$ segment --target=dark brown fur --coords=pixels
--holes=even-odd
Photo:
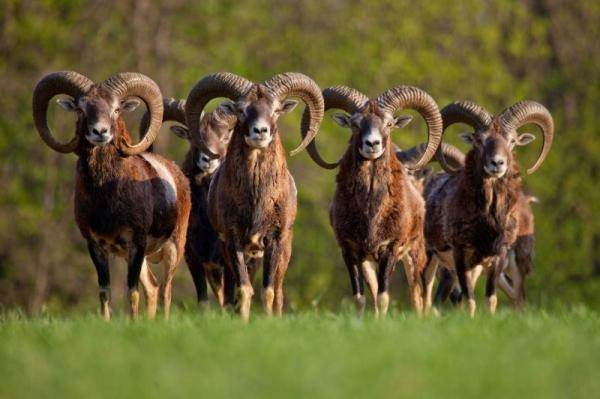
[[[529,275],[533,268],[533,259],[535,254],[534,217],[530,203],[536,200],[535,197],[522,193],[520,193],[518,201],[518,228],[517,237],[510,250],[508,256],[508,262],[503,272],[502,278],[509,277],[511,281],[500,285],[516,307],[522,306],[526,298],[525,289],[525,279]],[[460,299],[460,288],[456,279],[456,274],[444,269],[441,274],[440,279],[440,284],[436,292],[435,299],[436,305],[441,305],[453,291],[452,300]]]
[[[214,112],[209,112],[202,117],[199,134],[191,134],[187,132],[185,138],[191,143],[182,166],[182,170],[190,182],[191,192],[192,208],[190,213],[185,251],[185,257],[196,288],[198,302],[202,303],[208,300],[206,283],[207,279],[220,306],[224,306],[226,297],[229,303],[232,303],[233,285],[231,273],[224,274],[224,262],[217,234],[210,222],[208,216],[208,191],[214,174],[199,168],[198,163],[199,158],[208,156],[202,152],[202,148],[209,148],[216,153],[217,159],[221,162],[225,159],[227,148],[231,135],[231,127],[214,117]]]
[[[426,208],[425,234],[429,254],[436,254],[452,250],[454,262],[463,293],[469,297],[471,315],[474,311],[473,286],[468,275],[471,269],[477,265],[484,264],[489,266],[486,294],[488,298],[495,297],[495,283],[502,269],[501,264],[517,237],[518,199],[521,189],[521,179],[517,162],[513,160],[512,152],[503,148],[505,141],[492,125],[487,133],[493,139],[483,144],[485,150],[472,148],[467,155],[464,168],[455,176],[440,174],[434,176],[425,188]],[[502,150],[509,168],[502,178],[489,177],[484,171],[484,151],[496,152]],[[426,301],[426,306],[430,304],[430,292]],[[490,307],[495,309],[495,303]]]
[[[423,231],[424,215],[424,201],[405,168],[396,157],[389,135],[385,136],[385,151],[378,159],[368,160],[361,156],[358,149],[361,144],[359,134],[353,134],[349,146],[340,163],[336,189],[330,214],[332,225],[350,275],[353,293],[360,311],[364,305],[363,279],[369,280],[361,266],[365,259],[370,259],[378,264],[376,288],[370,287],[375,301],[379,295],[388,295],[390,275],[401,258],[406,255],[411,259],[412,265],[404,265],[411,292],[411,301],[416,310],[420,312],[420,274],[426,263]],[[386,313],[387,303],[380,308],[375,303],[375,311]]]
[[[511,278],[513,293],[512,301],[515,307],[519,307],[523,305],[526,299],[525,280],[533,269],[533,259],[535,255],[534,216],[531,206],[531,202],[536,202],[536,198],[527,194],[521,193],[518,203],[518,228],[517,237],[512,247],[509,255],[508,274]]]
[[[263,292],[265,303],[265,310],[269,313],[274,300],[275,310],[280,316],[283,308],[283,279],[291,256],[292,228],[296,215],[296,189],[294,181],[288,169],[278,127],[274,121],[270,124],[273,138],[268,147],[259,150],[246,145],[244,137],[249,128],[247,120],[238,122],[229,145],[227,158],[214,175],[209,194],[209,218],[223,243],[223,251],[226,263],[230,269],[234,273],[243,317],[247,318],[249,314],[249,302],[253,292],[248,271],[248,262],[253,258],[264,257],[263,273]],[[252,94],[245,100],[254,105],[259,99],[271,103],[272,99]]]

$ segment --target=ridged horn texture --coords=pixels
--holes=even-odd
[[[553,119],[549,111],[542,105],[534,101],[522,101],[513,105],[501,113],[497,118],[500,125],[506,131],[514,131],[525,124],[532,123],[536,124],[542,129],[544,141],[542,149],[538,158],[532,167],[527,170],[527,174],[532,174],[541,166],[550,150],[553,141],[554,131],[554,126]]]
[[[205,76],[197,82],[191,90],[187,97],[185,113],[187,125],[192,135],[197,133],[199,129],[200,120],[204,108],[208,102],[215,98],[221,97],[225,97],[235,101],[244,96],[251,90],[254,84],[248,80],[232,73],[225,72],[223,73],[217,73]]]
[[[424,91],[418,88],[410,86],[398,86],[388,90],[376,98],[376,102],[379,108],[392,114],[401,109],[408,108],[413,109],[420,113],[427,123],[428,129],[428,136],[427,147],[421,158],[411,167],[417,169],[421,168],[429,162],[434,155],[442,140],[443,126],[442,118],[438,106],[431,96]]]
[[[111,91],[121,100],[134,96],[141,99],[145,102],[149,114],[150,124],[146,132],[141,134],[142,138],[138,144],[131,145],[122,139],[120,143],[116,143],[120,151],[124,154],[129,156],[139,154],[147,150],[155,140],[162,124],[163,112],[163,106],[162,95],[159,88],[155,82],[145,75],[137,73],[126,72],[117,74],[109,78],[102,83],[104,87]]]
[[[361,110],[369,100],[367,96],[355,89],[341,85],[330,87],[325,89],[322,93],[324,101],[324,111],[331,109],[339,109],[345,111],[351,115]],[[322,158],[318,150],[315,137],[308,145],[306,149],[313,161],[325,169],[334,169],[339,165],[340,161],[329,163]],[[310,112],[308,108],[305,108],[302,118],[301,128],[301,132],[303,139],[307,136],[309,130]]]
[[[486,129],[492,123],[492,115],[482,107],[470,101],[456,101],[446,106],[440,111],[443,119],[443,128],[446,129],[451,125],[457,123],[464,123],[476,130]]]
[[[45,75],[37,84],[33,92],[32,105],[33,117],[35,125],[42,140],[51,148],[60,153],[69,153],[75,151],[78,144],[78,137],[77,135],[67,143],[60,143],[54,137],[48,125],[47,117],[48,103],[55,95],[62,94],[68,95],[76,99],[87,92],[95,84],[90,79],[76,72],[70,71],[61,71]]]
[[[163,99],[163,106],[164,110],[163,115],[163,121],[175,121],[185,125],[186,123],[185,115],[186,105],[186,100],[181,99],[177,100],[173,98]]]
[[[174,121],[186,125],[185,114],[185,109],[186,101],[181,99],[177,100],[173,98],[164,98],[163,101],[163,122]],[[143,138],[147,131],[150,123],[149,113],[145,112],[140,122],[140,139]]]
[[[291,157],[295,155],[304,149],[316,136],[324,115],[324,102],[321,90],[317,84],[310,78],[304,74],[291,72],[276,75],[262,84],[266,88],[277,98],[282,101],[287,97],[299,97],[305,104],[309,112],[309,120],[307,132],[303,137],[302,141],[298,147],[290,152]]]
[[[443,127],[444,131],[451,125],[457,123],[463,123],[468,125],[476,131],[486,129],[492,122],[492,115],[482,107],[470,101],[456,101],[444,107],[441,111],[443,122]],[[445,155],[438,150],[435,155],[437,160],[445,171],[451,174],[456,174],[459,170],[454,168],[446,162]]]
[[[465,154],[453,145],[442,142],[439,147],[449,165],[454,169],[459,169],[465,166]],[[396,151],[397,158],[404,164],[410,165],[414,164],[416,160],[422,157],[426,149],[426,143],[422,143],[407,150],[401,151]]]

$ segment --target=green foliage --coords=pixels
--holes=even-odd
[[[0,370],[2,377],[0,396],[14,399],[38,397],[85,398],[128,397],[161,398],[188,397],[195,394],[213,398],[230,397],[258,398],[461,397],[587,398],[595,396],[599,389],[600,318],[598,313],[580,308],[556,313],[535,312],[519,314],[502,313],[493,318],[482,314],[472,321],[464,314],[454,314],[442,317],[419,319],[412,315],[398,314],[384,320],[360,319],[351,314],[301,313],[276,321],[255,316],[247,326],[238,319],[210,313],[202,316],[187,312],[175,312],[170,322],[141,320],[134,323],[119,316],[108,324],[95,315],[25,319],[15,315],[0,316]]]
[[[373,96],[398,83],[425,88],[442,106],[456,99],[472,99],[495,113],[521,99],[535,99],[545,104],[555,117],[556,135],[552,152],[539,172],[525,178],[526,186],[542,200],[535,208],[537,227],[537,255],[529,291],[531,302],[544,305],[578,302],[598,305],[600,284],[600,193],[597,189],[600,147],[596,114],[600,103],[600,4],[579,0],[564,3],[555,0],[487,2],[474,0],[443,2],[309,0],[201,1],[120,1],[8,0],[0,4],[0,186],[0,305],[7,307],[19,306],[35,312],[46,306],[53,309],[95,301],[95,274],[73,219],[72,197],[75,157],[56,154],[40,142],[33,126],[30,108],[32,90],[37,80],[47,72],[64,69],[76,70],[98,81],[118,72],[136,70],[155,78],[166,96],[185,97],[194,83],[206,73],[225,70],[259,81],[283,71],[301,71],[314,78],[323,88],[335,84],[349,84]],[[288,159],[299,189],[299,209],[292,262],[286,282],[290,308],[316,307],[336,310],[350,292],[347,274],[328,222],[328,209],[334,188],[335,172],[321,170],[304,154]],[[347,142],[347,133],[326,120],[318,138],[327,160],[340,157]],[[156,150],[181,161],[187,146],[163,128]],[[424,140],[424,124],[418,117],[404,133],[395,133],[395,141],[404,148]],[[290,149],[299,142],[298,125],[301,108],[281,120],[286,148]],[[191,280],[182,266],[177,277],[174,299],[181,301],[192,296]],[[54,131],[65,140],[73,130],[72,118],[52,110]],[[541,146],[541,139],[517,153],[524,167],[531,164]],[[123,265],[119,264],[111,271],[115,288],[124,286]],[[448,130],[445,139],[457,144],[458,127]],[[395,292],[393,298],[404,308],[407,302],[405,293]],[[403,290],[399,272],[394,289]]]

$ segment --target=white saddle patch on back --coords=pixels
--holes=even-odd
[[[172,175],[165,165],[153,154],[149,153],[142,153],[141,156],[153,167],[164,186],[165,190],[165,199],[168,204],[176,204],[177,200],[177,191],[174,179]]]

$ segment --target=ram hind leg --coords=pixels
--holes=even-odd
[[[264,311],[268,318],[272,316],[275,294],[274,283],[275,273],[281,261],[280,259],[282,255],[282,249],[280,243],[275,241],[272,241],[267,245],[266,250],[263,267],[263,280],[262,284],[263,286],[261,296]]]
[[[105,320],[110,320],[110,305],[111,293],[110,284],[109,263],[107,254],[97,244],[90,240],[88,243],[88,250],[96,269],[98,281],[99,289],[100,313]]]
[[[421,285],[423,272],[427,261],[424,249],[424,245],[417,245],[416,247],[409,250],[407,254],[403,257],[402,261],[409,288],[410,300],[411,304],[417,315],[421,315],[423,311],[423,291]]]
[[[443,265],[440,269],[438,266],[439,272],[439,282],[433,301],[434,306],[439,309],[443,304],[450,296],[451,292],[455,285],[455,277],[452,272]]]
[[[141,270],[140,275],[140,280],[142,284],[144,291],[146,302],[147,314],[150,319],[154,319],[156,315],[157,311],[158,300],[159,290],[159,285],[157,280],[150,268],[146,259],[144,259]]]
[[[513,306],[517,307],[517,295],[515,290],[515,286],[514,271],[515,271],[514,254],[512,250],[508,257],[508,263],[507,267],[500,275],[498,282],[498,286],[506,295],[512,302]],[[509,281],[507,276],[511,277]]]
[[[242,320],[246,322],[249,320],[252,296],[255,294],[250,280],[248,270],[244,258],[244,253],[241,245],[235,242],[235,238],[230,236],[225,244],[225,250],[223,253],[227,267],[233,272],[235,282],[235,286],[237,286],[237,306]]]
[[[204,264],[204,270],[206,270],[206,276],[209,284],[218,304],[222,310],[225,302],[224,295],[224,271],[222,265],[213,265],[210,269]]]
[[[491,265],[488,269],[486,287],[486,295],[488,304],[488,308],[491,314],[495,314],[497,305],[497,301],[496,288],[501,277],[502,271],[505,267],[508,260],[506,256],[495,257],[491,262]]]
[[[377,299],[379,291],[379,287],[377,278],[376,267],[376,263],[372,260],[368,260],[366,259],[362,261],[361,266],[362,276],[366,283],[372,298],[375,316],[378,317],[379,315],[379,309],[377,303]]]
[[[463,248],[454,248],[453,252],[455,267],[461,290],[463,297],[466,296],[469,309],[469,314],[472,319],[475,316],[476,306],[474,295],[474,285],[471,271],[467,269],[465,254]]]
[[[163,247],[162,251],[163,281],[160,287],[160,295],[163,306],[164,317],[168,320],[170,315],[170,310],[172,298],[172,283],[180,258],[176,245],[169,240]]]
[[[275,287],[274,304],[275,312],[278,317],[282,317],[284,304],[284,283],[285,275],[287,271],[291,255],[292,247],[292,243],[291,232],[290,235],[286,240],[281,240],[281,253],[275,270],[274,289]]]
[[[208,303],[207,278],[204,265],[202,262],[202,260],[197,257],[192,255],[191,251],[186,249],[186,253],[185,257],[187,265],[193,280],[197,295],[197,300],[200,305]]]
[[[431,252],[427,253],[428,260],[425,268],[423,272],[423,283],[425,288],[424,299],[424,312],[428,313],[432,311],[432,306],[433,288],[438,268],[439,261],[436,255]],[[434,308],[432,313],[438,314],[438,310]]]
[[[235,307],[235,300],[236,302],[235,293],[236,289],[235,276],[233,271],[230,265],[225,262],[225,265],[223,269],[223,300],[224,302],[221,311],[224,312]]]

